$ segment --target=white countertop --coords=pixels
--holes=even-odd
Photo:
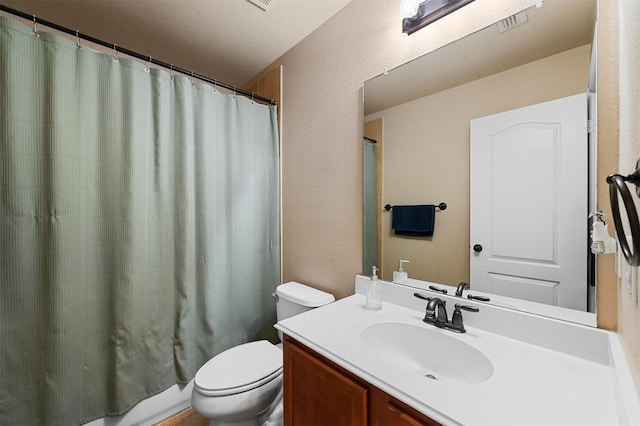
[[[607,356],[581,357],[467,325],[467,334],[456,334],[422,322],[423,311],[384,301],[382,311],[369,311],[364,309],[365,297],[357,294],[326,306],[279,322],[277,328],[315,351],[435,420],[445,424],[483,425],[611,425],[632,422],[627,413],[620,413],[621,400],[617,373]],[[383,322],[404,323],[427,328],[460,340],[478,349],[490,359],[494,368],[492,376],[485,381],[473,384],[430,380],[380,359],[361,341],[360,334],[367,326]],[[483,315],[484,306],[479,314],[465,313],[465,318]],[[601,338],[603,331],[594,329],[599,337],[593,341],[608,341]],[[605,354],[601,347],[594,352]],[[634,393],[632,402],[638,400]],[[581,329],[577,336],[586,331]]]
[[[475,290],[465,290],[465,294],[472,294],[478,296],[490,297],[492,305],[501,306],[507,308],[520,310],[540,315],[589,326],[596,327],[596,314],[573,309],[564,308],[548,304],[533,302],[527,300],[487,293]],[[406,285],[421,290],[427,290],[430,285],[447,290],[450,295],[455,294],[456,287],[438,283],[408,278]]]

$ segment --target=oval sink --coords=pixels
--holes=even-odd
[[[378,323],[365,328],[361,334],[361,341],[379,357],[385,361],[405,370],[434,380],[445,381],[454,381],[469,384],[478,383],[489,379],[493,373],[493,366],[490,360],[481,352],[475,348],[439,330],[402,323]]]

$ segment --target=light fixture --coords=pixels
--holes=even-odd
[[[422,0],[401,0],[400,2],[399,11],[402,18],[411,18],[415,16],[418,12],[419,7]]]
[[[425,26],[443,17],[468,4],[475,0],[400,0],[400,13],[403,18],[402,27],[403,33],[412,34]]]

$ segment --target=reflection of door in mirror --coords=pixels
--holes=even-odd
[[[470,250],[471,282],[474,289],[495,294],[586,311],[588,286],[587,273],[588,175],[587,98],[585,93],[471,120],[471,195],[470,236],[474,250]],[[476,246],[482,246],[482,250],[475,250]]]
[[[382,276],[383,270],[381,259],[382,255],[381,233],[382,223],[381,213],[379,207],[381,203],[382,153],[382,119],[377,119],[365,124],[363,146],[363,274],[369,274],[375,264],[378,268],[379,275]]]
[[[412,260],[408,268],[409,277],[456,286],[461,281],[469,282],[469,208],[469,124],[472,119],[584,92],[589,66],[590,46],[586,45],[520,66],[366,116],[366,121],[378,118],[384,119],[382,189],[385,199],[379,204],[429,204],[445,201],[448,207],[445,211],[437,212],[433,237],[420,239],[394,236],[391,230],[391,215],[383,212],[382,255],[383,278],[390,280],[392,271],[399,259]]]

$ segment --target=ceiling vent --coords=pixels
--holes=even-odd
[[[273,0],[247,0],[251,3],[257,6],[265,11],[269,10],[270,7],[273,2]]]
[[[528,17],[525,11],[515,14],[500,21],[496,24],[500,33],[507,31],[525,23],[528,22]]]

